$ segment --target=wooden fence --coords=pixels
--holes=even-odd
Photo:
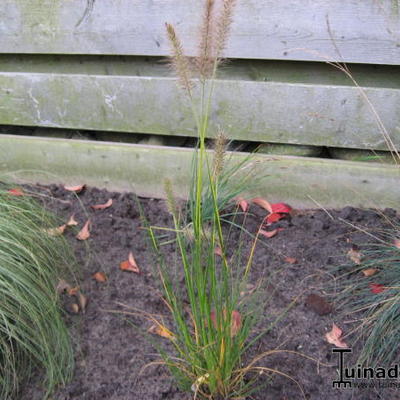
[[[197,30],[202,14],[203,0],[46,0],[3,0],[0,5],[0,124],[7,126],[0,137],[0,172],[16,175],[22,180],[57,181],[81,181],[120,190],[133,189],[141,195],[162,196],[162,179],[167,176],[176,180],[182,193],[186,187],[191,148],[115,143],[116,136],[127,142],[135,142],[145,134],[166,138],[157,142],[167,144],[170,137],[192,137],[196,135],[189,107],[168,68],[161,60],[169,53],[163,25],[168,21],[175,25],[189,55],[196,54]],[[267,151],[273,150],[273,143],[309,145],[335,156],[333,149],[388,150],[387,142],[378,127],[377,116],[386,128],[395,147],[400,148],[400,0],[239,0],[226,55],[232,62],[222,71],[216,86],[211,125],[223,125],[233,140],[269,144]],[[269,176],[258,192],[273,200],[282,198],[299,206],[315,205],[315,200],[327,206],[348,204],[365,205],[371,198],[376,206],[396,206],[400,197],[399,167],[389,164],[346,161],[329,158],[314,158],[261,154],[256,157],[258,168]],[[107,142],[66,139],[65,129],[80,131],[90,139],[91,132]],[[347,62],[360,87],[327,62]],[[26,126],[33,136],[13,135],[12,126]],[[42,128],[53,128],[60,139],[41,137]]]

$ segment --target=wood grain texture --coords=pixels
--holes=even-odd
[[[133,191],[142,196],[164,198],[163,182],[166,177],[172,179],[176,195],[183,198],[187,195],[193,150],[180,148],[69,140],[0,135],[0,177],[16,179],[22,182],[30,182],[74,184],[83,183],[112,190]],[[397,207],[400,196],[400,188],[399,184],[400,170],[397,166],[368,163],[285,156],[256,155],[250,162],[256,173],[266,175],[265,181],[245,195],[252,196],[263,196],[272,201],[285,201],[296,207],[318,207],[315,201],[326,207],[338,207],[347,205],[382,208],[387,207]],[[235,153],[231,155],[230,162],[235,162],[243,157],[243,153]]]
[[[135,55],[150,55],[163,56],[168,54],[168,45],[166,41],[164,27],[165,22],[174,23],[190,55],[196,54],[197,30],[202,14],[203,1],[199,0],[20,0],[1,0],[0,5],[0,53],[84,54]],[[225,54],[229,58],[247,58],[289,60],[337,60],[355,63],[400,64],[400,0],[240,0],[237,7],[230,41]]]
[[[2,72],[0,78],[0,124],[111,131],[187,136],[197,136],[189,104],[181,91],[177,88],[175,79],[162,77],[110,76],[25,73],[8,73]],[[216,85],[211,117],[212,127],[223,126],[230,138],[239,140],[314,145],[321,146],[387,150],[385,142],[377,127],[374,115],[356,87],[333,85],[317,85],[275,82],[261,82],[241,80],[219,80]],[[395,144],[400,147],[400,132],[395,130],[400,124],[400,89],[366,87],[365,91],[392,137]]]

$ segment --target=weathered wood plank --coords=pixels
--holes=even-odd
[[[2,72],[0,78],[0,124],[145,133],[168,135],[197,136],[188,102],[182,93],[178,90],[174,79],[162,77],[108,76],[27,73],[10,73]],[[336,85],[314,85],[298,83],[270,82],[258,82],[243,80],[224,80],[217,81],[211,121],[214,127],[221,125],[226,129],[232,139],[254,141],[313,145],[322,146],[388,150],[378,129],[372,111],[356,87]],[[400,147],[400,132],[395,130],[400,124],[400,89],[366,87],[365,92],[390,133],[395,144]]]
[[[0,135],[0,180],[6,176],[23,182],[60,183],[84,183],[113,190],[134,190],[138,195],[150,197],[164,197],[163,180],[168,177],[173,180],[176,194],[183,197],[187,194],[188,182],[193,150],[180,148],[55,139],[46,139],[6,135]],[[400,196],[400,170],[398,166],[298,157],[257,155],[250,161],[259,173],[268,174],[264,182],[247,195],[251,196],[258,195],[264,196],[272,201],[286,201],[297,207],[316,207],[314,200],[327,207],[350,205],[356,206],[397,207]],[[230,159],[234,161],[243,157],[243,153],[234,153]]]
[[[175,23],[189,54],[196,54],[197,27],[201,18],[203,1],[197,0],[155,0],[150,1],[132,0],[43,0],[39,1],[25,0],[1,0],[0,5],[0,52],[9,53],[148,55],[165,56],[168,51],[164,29],[165,21]],[[230,42],[225,55],[230,58],[246,58],[308,60],[320,60],[325,57],[331,60],[341,59],[347,62],[385,64],[400,64],[399,0],[240,0],[236,12]]]

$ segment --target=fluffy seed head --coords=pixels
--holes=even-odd
[[[188,58],[184,54],[183,47],[179,39],[176,34],[174,27],[170,24],[166,23],[166,28],[171,50],[170,62],[177,75],[179,80],[180,86],[184,89],[190,94],[193,87],[193,83],[191,78],[190,64]]]

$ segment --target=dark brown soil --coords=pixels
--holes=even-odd
[[[121,310],[120,302],[133,308],[156,314],[168,314],[157,288],[157,279],[153,274],[151,253],[147,246],[146,235],[141,226],[139,212],[134,195],[109,192],[88,187],[76,197],[59,186],[35,188],[48,196],[45,200],[46,205],[66,221],[73,213],[81,228],[87,218],[91,220],[90,238],[84,242],[76,240],[74,231],[69,230],[66,235],[75,249],[81,270],[81,288],[89,300],[86,313],[78,315],[66,315],[74,336],[76,351],[76,372],[71,384],[55,393],[54,400],[80,400],[191,399],[192,394],[180,392],[166,369],[161,366],[145,366],[159,358],[156,351],[142,333],[133,327],[130,321],[146,330],[151,326],[149,322],[137,316],[128,317],[111,310]],[[265,240],[267,246],[259,245],[256,251],[252,280],[256,280],[262,276],[272,278],[264,291],[266,322],[277,316],[297,297],[296,303],[277,326],[262,338],[249,357],[277,347],[300,352],[320,361],[315,362],[294,354],[281,353],[264,359],[261,364],[289,375],[302,386],[306,399],[400,399],[400,392],[386,392],[382,389],[332,389],[332,381],[337,379],[337,357],[331,351],[333,346],[327,343],[324,336],[331,328],[333,321],[346,330],[338,316],[318,295],[330,301],[328,290],[332,282],[331,273],[333,266],[348,262],[346,254],[353,243],[362,244],[371,239],[351,225],[355,225],[372,231],[386,226],[382,215],[372,210],[361,210],[348,207],[338,211],[295,211],[292,216],[274,225],[285,228],[274,237]],[[302,393],[293,381],[278,375],[260,375],[260,383],[269,383],[251,398],[259,400],[303,399]],[[171,223],[163,200],[141,199],[144,211],[153,224],[165,226]],[[252,205],[250,212],[254,214],[246,219],[246,228],[254,234],[266,213],[260,208]],[[121,271],[118,265],[127,258],[131,250],[141,270],[140,274]],[[42,395],[37,384],[24,388],[21,400],[40,400]],[[105,203],[110,197],[114,204],[106,210],[93,210],[89,205]],[[100,270],[108,276],[107,283],[97,283],[92,276]],[[229,242],[235,248],[238,234],[234,233]],[[383,212],[392,219],[396,216],[392,209]],[[285,261],[286,257],[296,258],[295,264]],[[167,340],[153,336],[162,346]]]

